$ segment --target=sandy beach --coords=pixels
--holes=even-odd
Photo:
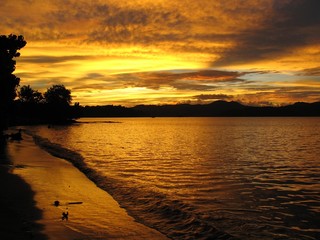
[[[54,157],[38,147],[33,141],[31,136],[24,134],[21,142],[7,142],[7,153],[3,156],[11,161],[13,166],[10,170],[7,166],[1,165],[0,171],[0,190],[5,194],[0,201],[1,223],[0,231],[2,240],[18,239],[48,239],[52,240],[109,239],[168,239],[164,235],[155,230],[137,222],[106,192],[100,189],[81,172],[70,163],[65,160]],[[63,212],[68,212],[68,221],[61,219]],[[54,201],[59,201],[59,205],[55,206]]]
[[[37,221],[41,219],[42,215],[42,211],[38,208],[36,206],[34,199],[34,193],[29,185],[19,176],[12,173],[12,169],[8,162],[9,160],[7,156],[2,153],[0,156],[0,190],[1,194],[0,201],[0,231],[1,239],[5,240],[26,239],[48,239],[45,235],[40,232],[43,230],[43,225],[39,224]]]

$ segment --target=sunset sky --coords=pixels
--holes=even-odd
[[[108,104],[130,106],[145,104],[208,103],[217,100],[237,101],[252,105],[282,105],[299,101],[310,102],[320,101],[320,0],[119,0],[0,0],[0,35],[7,35],[11,33],[24,36],[28,44],[21,51],[21,57],[17,58],[16,75],[21,78],[21,85],[29,85],[33,88],[42,92],[54,84],[63,84],[72,91],[73,102],[78,102],[82,105],[104,105]]]

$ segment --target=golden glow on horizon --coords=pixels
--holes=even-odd
[[[63,9],[60,3],[52,0],[27,2],[23,0],[10,1],[4,0],[0,13],[0,20],[3,24],[3,34],[23,34],[28,43],[21,51],[21,57],[17,59],[17,76],[21,78],[21,85],[28,85],[43,92],[52,84],[63,84],[72,91],[73,100],[83,105],[118,104],[129,106],[147,103],[163,104],[184,102],[197,103],[205,103],[220,99],[246,102],[252,104],[284,104],[296,101],[320,101],[320,46],[316,32],[320,27],[312,11],[319,5],[302,0],[298,2],[284,1],[275,2],[270,0],[249,0],[244,4],[236,0],[227,4],[221,0],[214,1],[208,0],[198,1],[192,0],[170,1],[133,0],[129,1],[107,0],[92,1],[78,0],[68,0],[63,2]],[[308,25],[303,21],[308,16]]]

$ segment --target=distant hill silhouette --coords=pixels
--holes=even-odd
[[[139,105],[130,108],[126,107],[109,105],[105,106],[89,106],[81,107],[81,116],[84,117],[239,117],[252,116],[252,117],[267,116],[320,116],[320,102],[308,103],[299,102],[292,105],[277,107],[256,107],[243,105],[237,102],[216,101],[209,104],[200,105],[202,104],[192,105],[188,104],[168,105]]]

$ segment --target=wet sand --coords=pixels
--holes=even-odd
[[[47,238],[39,233],[35,239],[65,240],[96,239],[165,239],[168,238],[155,230],[138,223],[131,217],[127,213],[108,193],[100,189],[81,172],[70,163],[65,160],[54,157],[38,147],[33,141],[32,137],[24,134],[22,142],[12,142],[8,143],[8,155],[11,159],[14,165],[13,171],[14,175],[10,174],[0,174],[0,176],[7,176],[18,179],[23,183],[19,184],[10,179],[5,180],[9,183],[7,189],[19,189],[21,196],[8,195],[6,202],[11,202],[11,197],[17,198],[22,202],[26,201],[31,202],[30,213],[34,217],[29,217],[31,221],[35,221],[34,226],[34,232],[41,231]],[[69,212],[69,217],[68,221],[60,219],[63,212]],[[23,207],[15,203],[12,207],[14,211],[18,211]],[[59,201],[59,206],[54,205],[54,201]],[[0,190],[3,189],[5,184],[1,184]],[[24,195],[20,190],[27,191]],[[7,171],[3,168],[0,168],[3,172]],[[1,204],[1,210],[5,207]]]
[[[11,173],[10,165],[3,164],[3,155],[0,158],[1,165],[0,166],[0,193],[1,191],[0,200],[0,237],[2,240],[31,239],[44,240],[48,238],[41,233],[43,226],[35,221],[41,219],[42,214],[41,210],[37,208],[33,199],[34,193],[28,184],[20,177]]]

